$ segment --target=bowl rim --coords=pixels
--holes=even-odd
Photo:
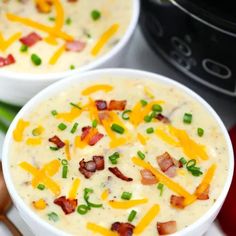
[[[138,0],[132,0],[132,14],[130,22],[127,29],[125,33],[117,45],[116,45],[109,51],[100,57],[85,65],[75,69],[76,70],[66,70],[61,72],[45,73],[39,74],[20,72],[13,71],[5,69],[1,69],[0,72],[0,77],[5,78],[7,78],[7,80],[28,81],[32,81],[30,80],[37,81],[52,82],[66,77],[71,76],[77,72],[82,72],[98,68],[107,62],[108,62],[116,55],[127,45],[133,34],[136,28],[137,23],[139,18],[140,10],[140,1]]]
[[[223,188],[219,196],[213,206],[191,225],[173,234],[175,236],[188,235],[206,222],[210,223],[212,218],[217,214],[222,205],[229,190],[233,176],[234,166],[234,155],[231,141],[228,132],[219,116],[209,104],[201,97],[196,93],[184,85],[167,77],[154,73],[138,70],[118,68],[114,68],[110,69],[101,69],[93,71],[89,71],[77,74],[70,77],[65,80],[62,80],[55,83],[44,89],[30,100],[19,112],[11,124],[4,141],[2,154],[3,172],[7,187],[12,198],[18,208],[31,218],[42,227],[54,234],[68,236],[69,234],[60,230],[44,220],[38,215],[30,209],[19,195],[14,186],[9,169],[8,153],[10,149],[10,145],[12,140],[12,133],[19,119],[23,117],[36,105],[50,97],[57,92],[63,90],[68,87],[72,86],[73,83],[77,85],[80,81],[89,80],[94,81],[98,80],[100,76],[105,76],[107,75],[130,78],[141,78],[153,81],[157,81],[164,84],[172,86],[182,91],[200,103],[210,114],[214,118],[223,134],[225,139],[228,151],[228,174]]]

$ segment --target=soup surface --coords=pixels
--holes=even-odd
[[[95,60],[108,52],[119,42],[125,33],[130,22],[132,13],[132,0],[77,0],[73,1],[67,0],[6,0],[0,2],[0,69],[31,73],[42,73],[59,72],[81,67]]]
[[[56,93],[33,108],[31,112],[20,119],[14,130],[10,154],[10,170],[16,189],[27,206],[45,221],[60,229],[73,235],[159,235],[176,232],[192,224],[210,209],[219,196],[226,180],[228,167],[228,152],[223,134],[217,123],[209,112],[199,103],[183,91],[161,82],[156,82],[144,79],[121,77],[115,75],[103,77],[95,80],[83,81]]]

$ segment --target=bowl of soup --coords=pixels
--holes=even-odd
[[[116,67],[120,65],[127,51],[130,40],[136,26],[139,14],[139,0],[77,0],[73,1],[67,0],[42,0],[28,1],[30,0],[8,1],[9,0],[0,2],[0,18],[1,22],[0,31],[0,99],[10,103],[22,105],[34,95],[49,84],[74,73],[80,72],[96,68],[107,67]]]
[[[140,71],[124,69],[104,69],[75,75],[53,84],[41,92],[28,102],[18,114],[12,124],[7,134],[3,148],[3,170],[9,192],[20,214],[36,235],[148,235],[163,235],[167,234],[184,235],[201,235],[205,233],[221,208],[231,183],[234,163],[232,147],[226,128],[214,110],[198,95],[184,86],[168,78],[156,74]]]

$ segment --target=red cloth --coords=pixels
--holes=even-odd
[[[236,234],[236,169],[234,166],[234,172],[235,174],[233,178],[232,184],[225,202],[218,216],[218,219],[221,226],[225,234],[229,236],[235,236]],[[229,132],[231,140],[233,145],[235,155],[236,157],[236,126],[234,126]]]

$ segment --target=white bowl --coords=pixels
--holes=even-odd
[[[69,76],[79,72],[82,72],[94,69],[103,68],[119,67],[121,64],[124,57],[127,52],[131,39],[136,27],[138,21],[140,9],[140,0],[132,0],[133,4],[132,15],[130,23],[124,35],[118,44],[107,53],[95,60],[90,63],[75,70],[68,70],[64,72],[53,73],[37,74],[30,74],[26,71],[25,73],[21,73],[10,71],[6,69],[0,69],[0,99],[8,103],[19,105],[23,105],[31,98],[37,93],[52,83],[58,80]]]
[[[229,168],[228,175],[225,184],[219,197],[212,207],[200,218],[194,223],[181,231],[174,234],[176,236],[199,236],[206,232],[213,221],[216,217],[227,195],[232,180],[234,165],[234,158],[232,146],[228,133],[223,123],[219,117],[206,101],[205,101],[195,93],[186,87],[170,79],[163,76],[151,73],[134,70],[124,69],[105,69],[94,71],[81,73],[65,80],[60,81],[50,86],[42,91],[27,103],[18,114],[12,123],[9,129],[4,142],[2,158],[4,175],[8,189],[13,201],[20,213],[22,217],[31,228],[36,235],[51,235],[55,236],[64,235],[68,235],[43,220],[27,206],[18,194],[13,183],[9,168],[9,149],[11,148],[12,136],[13,131],[19,119],[23,117],[44,100],[56,94],[60,91],[64,91],[65,89],[73,84],[78,84],[84,80],[99,80],[99,77],[110,76],[108,75],[122,77],[148,79],[154,81],[159,81],[165,84],[173,86],[181,90],[186,93],[197,101],[208,110],[218,124],[222,132],[227,143],[227,147],[229,151],[229,158],[228,156]]]

